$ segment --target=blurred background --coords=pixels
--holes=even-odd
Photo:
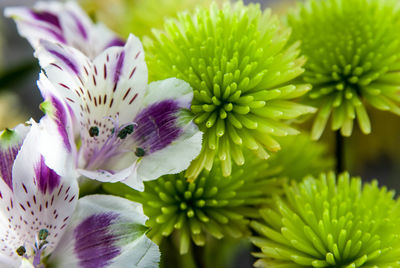
[[[33,50],[26,40],[18,35],[14,22],[10,19],[1,17],[0,22],[0,129],[10,128],[31,118],[39,120],[42,115],[39,106],[42,99],[36,85],[36,81],[40,70],[37,62],[33,56]],[[399,140],[400,126],[400,117],[391,114],[370,109],[369,112],[373,127],[371,135],[363,135],[356,127],[351,138],[345,138],[345,160],[344,166],[353,175],[359,175],[365,180],[378,179],[380,183],[392,189],[400,190],[400,183],[397,178],[400,171],[400,144]],[[165,17],[174,16],[178,10],[193,9],[196,4],[208,5],[211,0],[83,0],[78,1],[88,12],[93,19],[102,21],[124,38],[132,29],[136,29],[135,35],[142,37],[150,33],[152,27],[156,28],[161,26]],[[249,244],[236,245],[236,251],[228,250],[226,254],[232,257],[230,267],[251,267],[252,260],[248,253]],[[284,14],[287,9],[294,6],[296,0],[259,0],[251,2],[258,2],[264,8],[270,8],[277,14]],[[26,5],[32,5],[37,1],[29,0],[0,0],[0,8],[3,14],[5,6]],[[330,132],[326,130],[321,142],[325,142],[334,154],[335,142],[335,136]],[[212,246],[207,249],[212,251]]]

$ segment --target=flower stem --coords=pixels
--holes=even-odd
[[[337,174],[338,174],[342,173],[345,169],[345,154],[344,138],[341,134],[340,131],[336,131],[335,135],[336,139],[336,152],[335,150],[336,158],[336,170]]]
[[[198,246],[192,242],[192,250],[193,258],[197,268],[204,268],[206,267],[205,260],[204,248],[200,246]]]

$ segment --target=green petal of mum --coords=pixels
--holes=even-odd
[[[314,123],[312,133],[313,138],[318,139],[323,132],[331,115],[331,130],[341,130],[342,135],[351,136],[355,117],[362,132],[366,134],[371,133],[371,124],[364,105],[367,103],[380,110],[387,110],[400,116],[400,30],[400,15],[396,6],[396,1],[388,0],[375,1],[367,0],[308,0],[305,4],[301,4],[296,11],[288,16],[288,22],[293,31],[292,40],[300,40],[302,52],[308,58],[305,66],[304,81],[313,85],[313,89],[307,94],[312,104],[320,108]]]
[[[377,267],[381,268],[400,267],[400,231],[398,227],[400,223],[400,203],[393,199],[394,192],[378,187],[376,181],[362,185],[361,178],[352,178],[346,173],[339,175],[337,180],[333,173],[323,174],[317,179],[311,177],[305,178],[303,182],[299,183],[294,182],[285,188],[285,198],[276,197],[273,207],[260,210],[264,222],[254,221],[250,224],[259,235],[252,238],[252,242],[261,249],[261,253],[255,254],[259,259],[254,266],[259,267],[299,267]]]
[[[196,117],[195,122],[204,133],[202,151],[197,159],[193,161],[186,174],[193,181],[203,169],[211,170],[215,158],[220,160],[222,173],[225,177],[231,174],[232,161],[241,166],[245,161],[242,149],[247,148],[256,152],[260,158],[266,159],[269,155],[265,149],[275,152],[281,147],[272,136],[297,135],[298,131],[287,125],[285,120],[296,118],[307,113],[314,112],[314,108],[293,102],[293,99],[301,96],[311,89],[306,84],[295,85],[290,82],[302,73],[305,59],[299,56],[298,44],[287,46],[290,30],[283,27],[277,18],[271,15],[269,10],[262,12],[258,5],[252,4],[246,6],[241,2],[233,4],[227,3],[220,10],[215,3],[209,9],[199,8],[194,14],[180,13],[177,19],[168,20],[163,31],[153,31],[153,39],[145,40],[146,55],[152,80],[171,76],[178,77],[188,82],[194,90],[194,97],[191,108]]]
[[[242,167],[235,166],[231,176],[223,177],[219,166],[214,166],[210,172],[204,171],[200,174],[199,178],[193,182],[188,182],[183,173],[175,175],[168,175],[154,181],[145,182],[145,192],[139,192],[121,184],[106,184],[103,188],[107,191],[141,203],[145,213],[150,218],[146,224],[151,228],[149,235],[155,242],[159,243],[163,237],[169,236],[174,233],[179,234],[180,250],[182,254],[187,252],[191,241],[200,246],[204,245],[207,234],[219,239],[225,236],[236,238],[246,236],[250,234],[248,226],[251,219],[261,219],[257,208],[270,204],[272,195],[282,193],[282,185],[286,180],[282,178],[294,173],[299,176],[326,170],[332,168],[332,162],[326,156],[324,147],[310,140],[308,136],[302,134],[297,137],[282,137],[281,142],[287,146],[272,156],[269,161],[257,158],[250,152],[245,153],[247,161]],[[301,166],[294,164],[300,160]],[[289,166],[283,168],[282,163]]]

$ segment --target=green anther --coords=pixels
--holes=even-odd
[[[16,251],[19,256],[23,256],[26,252],[26,248],[23,246],[19,246],[21,247],[18,247]]]
[[[47,229],[41,229],[38,234],[39,241],[40,240],[46,240],[47,236],[48,238],[49,232]]]
[[[132,124],[130,125],[129,125],[125,127],[118,133],[118,137],[121,139],[125,139],[127,136],[128,135],[133,133],[134,129],[134,125]]]
[[[98,136],[99,134],[99,128],[97,126],[93,126],[91,127],[90,127],[89,131],[89,135],[92,137]]]
[[[145,156],[145,150],[143,148],[139,147],[137,147],[135,153],[135,154],[137,157],[141,157]]]

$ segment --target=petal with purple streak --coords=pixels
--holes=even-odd
[[[111,260],[115,257],[120,254],[120,248],[114,244],[116,239],[110,231],[110,227],[113,222],[118,219],[118,214],[110,212],[108,213],[96,214],[88,217],[77,226],[74,232],[75,238],[75,253],[78,257],[80,261],[80,266],[86,268],[103,268],[110,264]]]
[[[121,52],[118,57],[118,60],[115,67],[114,76],[114,83],[117,84],[120,78],[124,62],[125,56],[125,51],[121,51]]]
[[[45,11],[31,10],[30,12],[35,19],[43,22],[48,23],[54,26],[62,31],[62,30],[58,16],[51,12],[47,11]]]
[[[59,139],[58,135],[48,136],[45,144],[42,140],[42,134],[41,127],[33,121],[31,121],[31,127],[14,162],[12,173],[13,179],[13,187],[14,191],[13,195],[14,207],[18,209],[18,213],[23,224],[18,231],[19,235],[24,235],[26,244],[32,246],[35,242],[35,237],[38,231],[44,228],[49,231],[47,252],[51,252],[55,247],[65,230],[76,206],[79,192],[77,181],[73,175],[60,176],[46,164],[45,159],[41,153],[43,146],[51,146],[55,143],[51,139]],[[58,150],[54,157],[54,161],[63,162],[58,156],[64,153]]]
[[[88,33],[84,26],[82,21],[79,19],[77,15],[72,12],[68,12],[69,14],[73,19],[74,20],[78,30],[81,36],[86,40],[88,39]]]
[[[47,51],[60,60],[71,70],[77,75],[80,73],[77,65],[74,61],[74,60],[70,58],[65,54],[63,54],[60,50],[50,49]]]
[[[108,48],[114,46],[123,46],[125,45],[125,41],[119,38],[115,38],[113,39],[107,44],[105,48]]]
[[[4,149],[0,149],[0,177],[10,188],[12,191],[12,169],[13,163],[19,151],[21,144],[15,146]]]
[[[148,153],[144,155],[138,164],[137,173],[122,182],[134,188],[144,186],[140,181],[153,180],[163,175],[177,173],[187,168],[191,161],[197,156],[201,149],[202,134],[197,127],[192,121],[193,117],[187,109],[190,105],[193,96],[193,92],[189,84],[181,80],[174,78],[170,78],[165,80],[154,82],[150,84],[143,102],[144,108],[135,121],[138,124],[134,133],[134,139],[138,142],[138,146],[142,145],[145,152],[147,148]]]
[[[163,149],[179,137],[183,130],[177,124],[178,113],[180,109],[178,102],[171,100],[165,100],[146,107],[134,120],[137,125],[134,134],[134,138],[139,147],[143,148],[147,152],[151,153]]]
[[[51,169],[45,164],[44,157],[42,156],[41,155],[40,160],[35,167],[36,181],[37,185],[40,191],[44,194],[48,193],[51,194],[54,190],[54,189],[58,187],[60,183],[60,177],[55,171]]]
[[[68,135],[66,127],[68,126],[68,121],[67,114],[70,112],[65,110],[65,108],[59,99],[58,99],[51,95],[50,100],[55,110],[54,113],[54,117],[57,128],[59,132],[68,151],[71,151],[71,147],[70,138]]]
[[[35,4],[33,8],[21,7],[12,7],[6,8],[5,13],[6,17],[13,17],[17,25],[20,35],[28,39],[35,50],[38,46],[40,40],[47,40],[53,42],[57,42],[71,46],[81,51],[90,58],[93,59],[110,46],[123,46],[123,41],[117,37],[117,35],[101,23],[94,24],[85,12],[73,1],[68,1],[65,3],[60,3],[55,1],[49,2],[39,2]]]
[[[20,125],[13,130],[9,129],[4,130],[0,135],[0,178],[8,185],[11,190],[13,189],[12,182],[12,170],[13,164],[18,153],[22,145],[23,139],[25,138],[26,134],[29,129],[29,127],[22,125]]]
[[[56,249],[48,261],[54,263],[58,268],[81,267],[85,268],[118,267],[144,267],[149,268],[158,267],[158,264],[160,256],[158,248],[145,234],[148,229],[145,225],[147,218],[144,214],[140,204],[132,202],[126,199],[118,197],[106,195],[90,195],[80,199],[72,221]]]

